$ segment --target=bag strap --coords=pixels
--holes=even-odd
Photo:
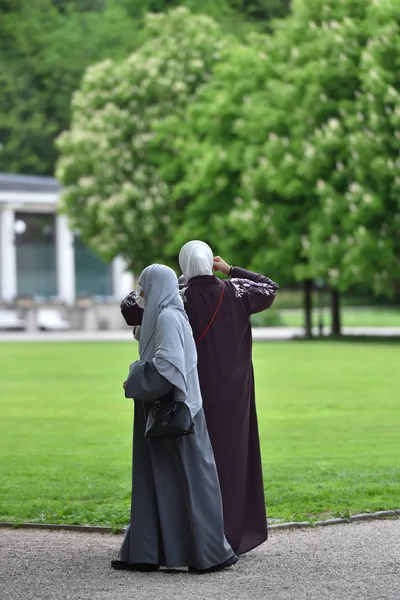
[[[218,304],[214,313],[210,321],[205,329],[195,342],[196,346],[200,341],[205,335],[211,326],[219,310],[225,291],[225,286],[222,282],[222,289]]]

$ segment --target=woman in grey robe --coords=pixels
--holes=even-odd
[[[192,332],[179,294],[177,277],[170,268],[160,265],[152,265],[144,270],[139,279],[141,301],[144,308],[139,344],[140,360],[132,364],[125,385],[125,396],[135,400],[133,450],[131,519],[117,560],[112,561],[113,568],[140,571],[152,571],[164,566],[171,568],[188,566],[191,571],[204,572],[219,570],[236,564],[237,558],[225,537],[221,495],[214,457],[205,422],[197,371],[197,355]],[[148,413],[154,401],[168,393],[174,386],[176,399],[188,404],[194,424],[194,435],[155,441],[145,439],[144,434]]]

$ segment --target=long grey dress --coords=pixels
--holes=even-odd
[[[213,452],[206,427],[203,409],[197,410],[193,418],[196,434],[185,437],[155,441],[145,439],[144,434],[147,416],[154,400],[166,394],[172,387],[171,383],[161,375],[152,360],[141,360],[133,364],[126,383],[125,396],[135,398],[133,449],[131,519],[119,555],[119,560],[130,563],[148,563],[173,568],[191,566],[197,569],[207,569],[225,562],[232,557],[233,551],[224,534],[222,501]],[[191,390],[201,398],[196,367],[186,375],[187,390]],[[187,320],[182,305],[182,321]],[[156,345],[163,344],[158,339]],[[171,321],[169,314],[167,322]]]

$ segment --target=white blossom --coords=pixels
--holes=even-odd
[[[328,122],[327,125],[331,130],[335,130],[339,129],[340,125],[340,124],[339,120],[335,118],[331,118]]]
[[[352,182],[349,186],[350,192],[354,194],[359,193],[361,190],[361,186],[356,182]]]
[[[292,154],[288,152],[287,151],[284,155],[284,162],[291,164],[294,160],[294,158]]]
[[[364,203],[368,205],[372,204],[373,200],[372,194],[366,193],[363,198],[364,199]]]
[[[308,143],[305,143],[305,156],[309,158],[315,157],[316,151],[315,147]]]

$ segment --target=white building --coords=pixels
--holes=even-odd
[[[57,206],[60,195],[60,186],[55,178],[0,174],[0,305],[10,305],[22,298],[30,298],[38,302],[54,302],[69,307],[74,306],[79,298],[92,298],[99,302],[103,300],[109,303],[113,300],[120,301],[133,287],[133,275],[126,272],[124,261],[120,258],[114,259],[110,265],[103,264],[97,256],[83,244],[77,235],[69,229],[66,217],[57,213]]]

